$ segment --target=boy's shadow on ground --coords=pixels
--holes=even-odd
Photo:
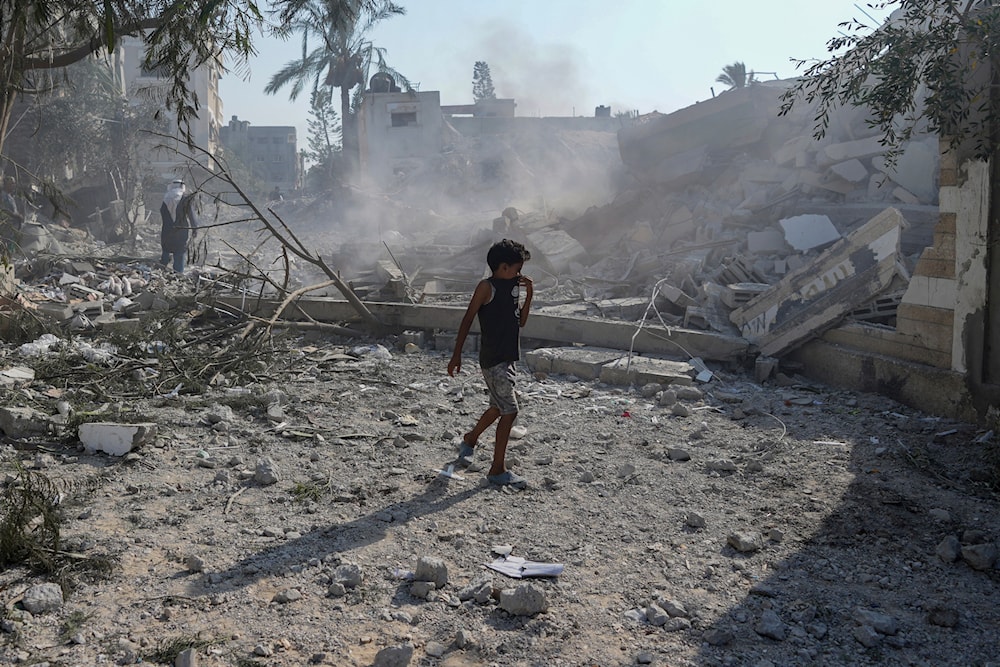
[[[190,586],[205,592],[220,592],[236,590],[260,579],[286,572],[291,567],[304,564],[311,559],[322,558],[331,553],[345,553],[374,543],[386,537],[388,528],[397,523],[385,521],[377,517],[387,513],[394,516],[404,512],[408,520],[438,512],[463,501],[487,489],[478,485],[449,495],[449,480],[442,476],[430,481],[422,494],[385,506],[379,506],[362,516],[345,523],[316,528],[300,537],[269,545],[217,573],[208,573],[209,579],[199,579]]]

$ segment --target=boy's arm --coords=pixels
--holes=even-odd
[[[525,289],[525,300],[523,305],[520,310],[519,323],[520,327],[524,327],[527,321],[533,294],[533,283],[531,277],[521,275],[519,284]]]
[[[483,280],[477,286],[471,298],[466,312],[462,320],[456,337],[455,348],[448,364],[448,375],[452,376],[461,369],[462,351],[466,339],[480,307],[487,302],[491,294],[491,287],[489,281]]]

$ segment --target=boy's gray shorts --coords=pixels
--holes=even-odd
[[[481,369],[488,389],[490,406],[499,409],[501,415],[514,414],[518,413],[518,406],[514,388],[515,368],[513,362],[504,362],[494,366]]]

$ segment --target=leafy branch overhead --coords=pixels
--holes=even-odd
[[[804,71],[797,83],[783,94],[780,114],[786,114],[800,101],[815,105],[813,136],[823,138],[829,124],[832,109],[846,104],[870,109],[869,125],[880,130],[890,158],[895,156],[916,131],[931,131],[946,137],[964,154],[984,159],[996,150],[998,134],[994,126],[1000,110],[990,88],[998,62],[997,41],[1000,36],[1000,9],[991,0],[885,0],[868,6],[877,11],[891,12],[887,21],[877,28],[855,18],[840,25],[842,34],[828,41],[829,59],[813,63],[797,62]]]

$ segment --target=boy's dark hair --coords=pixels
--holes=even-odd
[[[487,254],[487,263],[491,271],[496,271],[502,263],[510,265],[527,262],[531,258],[530,253],[523,244],[509,239],[504,239],[492,245]]]

